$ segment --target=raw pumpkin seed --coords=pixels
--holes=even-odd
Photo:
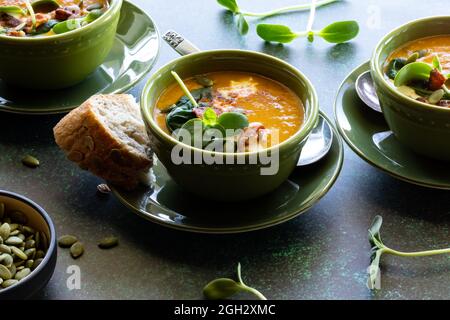
[[[40,264],[43,260],[43,258],[39,258],[35,260],[33,264],[32,269],[36,269]]]
[[[36,231],[32,228],[28,226],[23,226],[23,232],[25,232],[27,234],[34,234],[35,232]]]
[[[71,256],[75,259],[79,258],[84,252],[84,247],[82,243],[81,242],[77,242],[73,244],[70,249]]]
[[[35,168],[39,166],[40,164],[39,160],[36,158],[30,155],[26,155],[22,160],[23,165],[24,165],[31,168]]]
[[[119,243],[118,237],[110,236],[103,239],[98,243],[98,247],[102,249],[109,249],[114,247],[118,245]]]
[[[5,266],[0,264],[0,278],[3,278],[1,279],[6,280],[11,279],[12,276],[10,270],[6,267]]]
[[[45,252],[41,250],[37,250],[35,257],[35,259],[37,259],[44,258],[45,254]]]
[[[21,280],[27,276],[31,273],[31,270],[28,268],[23,268],[23,269],[19,271],[16,273],[14,278],[17,280]]]
[[[17,284],[19,280],[13,279],[8,279],[10,280],[6,280],[0,285],[4,288],[10,287],[11,286]]]
[[[0,236],[4,241],[9,237],[11,230],[10,225],[7,223],[3,223],[0,227]]]
[[[6,253],[10,254],[11,252],[11,251],[10,247],[4,244],[0,244],[0,253]]]
[[[40,233],[41,245],[40,243],[41,249],[47,250],[48,246],[48,240],[46,234],[42,232],[38,232]]]
[[[9,254],[5,253],[0,256],[0,264],[5,265],[3,266],[10,267],[13,263],[13,257]]]
[[[26,269],[27,268],[31,268],[30,269],[33,267],[34,261],[34,260],[30,259],[31,260],[27,260],[25,264]]]
[[[25,249],[35,248],[35,241],[31,239],[29,241],[28,239],[25,243]]]
[[[12,236],[13,237],[9,237],[5,242],[5,244],[7,244],[13,246],[21,245],[23,242],[23,240],[18,237]]]
[[[34,259],[36,253],[36,249],[35,248],[31,248],[24,251],[24,252],[28,259]]]
[[[78,241],[77,237],[76,237],[72,235],[62,235],[58,240],[58,245],[62,248],[69,248],[75,243]]]
[[[15,265],[13,264],[12,263],[11,267],[8,268],[11,273],[11,277],[13,278],[15,276],[17,269]]]
[[[16,255],[19,258],[23,260],[27,260],[28,258],[27,256],[23,251],[16,247],[12,246],[11,249],[12,253]]]
[[[17,210],[8,210],[4,203],[0,203],[0,291],[4,288],[11,286],[28,276],[42,262],[48,247],[48,239],[45,233],[39,231],[26,224],[28,220],[26,214]]]

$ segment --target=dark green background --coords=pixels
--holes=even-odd
[[[77,261],[72,260],[67,251],[60,250],[56,272],[48,286],[37,298],[50,299],[202,299],[202,287],[213,278],[233,275],[238,260],[242,263],[244,280],[274,299],[450,299],[450,256],[409,259],[385,257],[382,264],[382,291],[372,294],[365,285],[369,260],[369,245],[366,239],[368,226],[375,214],[382,214],[385,220],[383,234],[386,244],[402,250],[413,250],[445,247],[450,245],[450,192],[425,189],[398,181],[371,167],[347,149],[344,169],[335,186],[323,200],[306,214],[288,223],[266,230],[239,235],[218,236],[198,235],[169,230],[141,219],[129,211],[113,197],[99,198],[96,194],[96,185],[101,182],[69,162],[54,144],[51,129],[61,116],[43,117],[29,117],[0,114],[0,188],[24,194],[42,205],[52,216],[59,234],[77,234],[86,245],[86,254]],[[447,13],[447,0],[410,1],[400,0],[347,1],[318,10],[315,27],[320,28],[335,20],[357,19],[361,26],[361,33],[356,40],[348,44],[332,46],[319,39],[312,45],[302,38],[287,46],[265,44],[255,35],[253,23],[248,37],[240,37],[235,29],[232,16],[224,11],[212,0],[135,0],[134,2],[150,13],[162,32],[173,29],[183,34],[202,49],[239,48],[262,51],[287,60],[305,73],[317,88],[322,108],[331,117],[333,101],[340,83],[351,70],[369,58],[376,43],[386,32],[403,23],[416,18]],[[306,26],[308,15],[305,11],[264,20],[271,23],[281,22],[300,30]],[[277,6],[295,4],[300,1],[240,0],[241,6],[253,11],[268,9]],[[70,291],[66,288],[67,267],[73,264],[80,266],[82,274],[82,289]],[[121,242],[118,248],[108,251],[98,251],[96,244],[99,238],[110,234],[118,235]],[[35,170],[23,167],[19,160],[28,153],[36,155],[43,165]],[[163,44],[157,67],[178,56],[167,45]],[[374,25],[369,18],[373,12],[379,15],[379,23]],[[131,92],[137,96],[142,88],[142,83]]]

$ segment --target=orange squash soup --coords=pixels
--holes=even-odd
[[[179,84],[175,83],[166,89],[158,99],[154,114],[154,118],[159,126],[169,134],[190,120],[202,120],[217,117],[219,126],[221,121],[225,124],[231,124],[226,120],[236,118],[242,129],[241,135],[247,138],[253,135],[260,139],[264,139],[267,143],[266,147],[273,145],[270,138],[276,131],[278,144],[283,142],[300,130],[304,121],[305,112],[304,107],[299,97],[289,88],[278,82],[257,74],[243,72],[225,71],[205,74],[182,80],[198,102],[198,107],[192,106]]]
[[[410,42],[392,52],[386,62],[385,71],[386,77],[391,80],[399,91],[409,97],[418,101],[442,107],[450,107],[450,92],[449,88],[450,84],[449,76],[450,72],[450,35],[440,35],[431,37],[423,38]]]

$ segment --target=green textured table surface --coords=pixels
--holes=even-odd
[[[385,257],[382,264],[382,290],[372,294],[365,285],[369,260],[369,245],[366,239],[368,226],[375,214],[382,214],[385,220],[383,235],[386,243],[403,250],[411,250],[446,247],[450,239],[450,192],[430,190],[400,182],[371,167],[346,148],[346,158],[343,171],[335,186],[323,200],[306,214],[292,221],[270,229],[241,235],[217,236],[199,235],[170,230],[143,220],[129,211],[112,196],[101,198],[96,195],[96,187],[100,180],[81,170],[67,160],[54,144],[51,129],[62,116],[34,117],[0,114],[0,188],[24,194],[43,206],[53,217],[58,234],[77,234],[86,245],[86,254],[78,260],[72,260],[67,251],[60,250],[56,272],[46,289],[39,293],[36,299],[202,299],[202,287],[213,278],[233,275],[238,260],[242,263],[244,280],[273,299],[450,299],[450,256],[409,259]],[[150,13],[162,32],[173,28],[203,49],[226,48],[240,48],[262,51],[287,60],[305,73],[317,88],[322,109],[331,117],[333,100],[340,83],[352,69],[369,58],[376,43],[390,29],[415,18],[443,14],[448,0],[412,1],[351,0],[319,9],[315,26],[319,28],[334,20],[357,19],[362,29],[358,39],[348,44],[332,46],[319,39],[312,45],[302,39],[286,46],[264,44],[255,34],[252,23],[249,35],[243,38],[238,35],[230,16],[211,0],[169,0],[163,1],[135,0],[134,2]],[[243,7],[256,11],[300,2],[295,0],[271,1],[239,0]],[[308,16],[306,12],[271,18],[264,21],[286,23],[297,29],[305,28]],[[81,290],[69,290],[66,285],[68,276],[67,267],[77,265],[81,270]],[[120,246],[110,251],[100,251],[96,246],[98,238],[115,233],[120,239]],[[41,160],[41,167],[34,170],[22,166],[20,159],[31,152]],[[167,45],[163,44],[156,68],[178,56]],[[131,92],[138,97],[142,83]]]

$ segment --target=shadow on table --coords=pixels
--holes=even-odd
[[[450,224],[450,191],[427,188],[410,184],[396,179],[384,173],[378,172],[378,174],[370,175],[368,179],[374,179],[364,182],[364,189],[359,193],[369,205],[367,206],[374,206],[389,203],[390,214],[402,218],[420,219],[429,223],[439,225],[443,227]]]
[[[43,145],[48,145],[48,143],[54,141],[52,129],[64,115],[26,115],[2,113],[0,115],[0,142],[21,145],[25,144],[34,146]]]

